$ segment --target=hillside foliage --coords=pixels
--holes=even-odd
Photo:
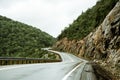
[[[54,38],[45,32],[41,31],[41,30],[36,28],[17,21],[15,21],[11,19],[1,16],[0,17],[0,56],[3,57],[40,57],[38,58],[42,57],[43,54],[47,53],[47,52],[40,49],[44,47],[48,47],[52,45],[53,45],[54,41],[55,43],[55,38]]]
[[[76,39],[81,39],[88,35],[88,34],[101,24],[104,19],[106,16],[115,5],[119,0],[98,0],[98,1],[95,6],[92,6],[94,7],[88,9],[87,11],[82,13],[73,23],[68,26],[70,27],[66,27],[61,33],[58,37],[58,41],[59,40],[63,38],[66,37],[71,40]]]

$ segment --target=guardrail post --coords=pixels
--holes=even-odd
[[[0,65],[2,65],[2,61],[0,59]]]

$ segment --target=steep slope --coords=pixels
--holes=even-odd
[[[66,51],[74,54],[80,57],[88,58],[89,59],[99,63],[105,69],[113,74],[117,79],[118,80],[120,79],[120,0],[119,0],[117,4],[115,6],[109,13],[101,24],[92,32],[87,35],[87,36],[80,40],[76,40],[76,39],[71,40],[66,37],[63,38],[56,43],[53,48],[57,50]]]
[[[70,27],[66,27],[58,37],[58,41],[59,40],[63,38],[66,37],[70,40],[77,39],[75,40],[79,40],[83,38],[89,34],[94,29],[100,25],[106,16],[115,5],[118,0],[98,0],[98,1],[95,6],[94,6],[86,11],[87,12],[83,12],[73,23],[68,26]]]
[[[42,46],[43,47],[48,47],[52,45],[55,41],[55,38],[54,38],[48,34],[38,29],[31,26],[27,25],[23,23],[18,22],[8,18],[1,16],[0,17],[0,56],[9,56],[9,57],[11,56],[16,57],[14,56],[21,57],[42,57],[42,53],[43,54],[47,52],[41,51]]]

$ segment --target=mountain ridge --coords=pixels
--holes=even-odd
[[[86,36],[92,31],[99,26],[107,15],[119,0],[113,0],[115,1],[111,0],[106,0],[108,1],[102,0],[98,0],[96,4],[96,5],[91,8],[90,8],[85,12],[81,12],[83,13],[79,16],[78,17],[76,20],[74,20],[72,24],[71,24],[67,27],[65,27],[65,28],[58,37],[58,41],[59,40],[63,38],[66,37],[70,40],[77,39],[75,40],[79,40],[82,39]]]
[[[0,16],[0,47],[1,45],[0,50],[0,56],[3,57],[1,56],[8,57],[6,56],[11,57],[9,56],[14,57],[33,57],[31,56],[36,57],[34,56],[39,57],[41,57],[42,53],[47,53],[45,52],[40,49],[44,47],[48,47],[52,45],[53,45],[54,41],[55,43],[55,38],[52,37],[52,36],[45,32],[41,31],[41,30],[26,24],[16,21],[15,21],[11,19],[6,17]]]

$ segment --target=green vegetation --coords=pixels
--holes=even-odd
[[[66,27],[58,37],[58,41],[59,40],[63,38],[66,37],[71,40],[74,39],[81,39],[85,37],[86,36],[98,26],[100,25],[106,16],[115,5],[119,0],[98,0],[98,1],[95,6],[94,6],[90,9],[89,9],[85,12],[82,13],[73,23],[68,26],[70,27]]]
[[[43,57],[44,54],[48,54],[48,52],[46,51],[41,50],[41,48],[45,47],[49,47],[49,46],[53,45],[54,41],[55,43],[55,38],[54,38],[48,34],[38,29],[31,26],[27,25],[23,23],[18,22],[2,16],[0,16],[0,57],[30,57],[34,58],[35,57],[39,58]]]

